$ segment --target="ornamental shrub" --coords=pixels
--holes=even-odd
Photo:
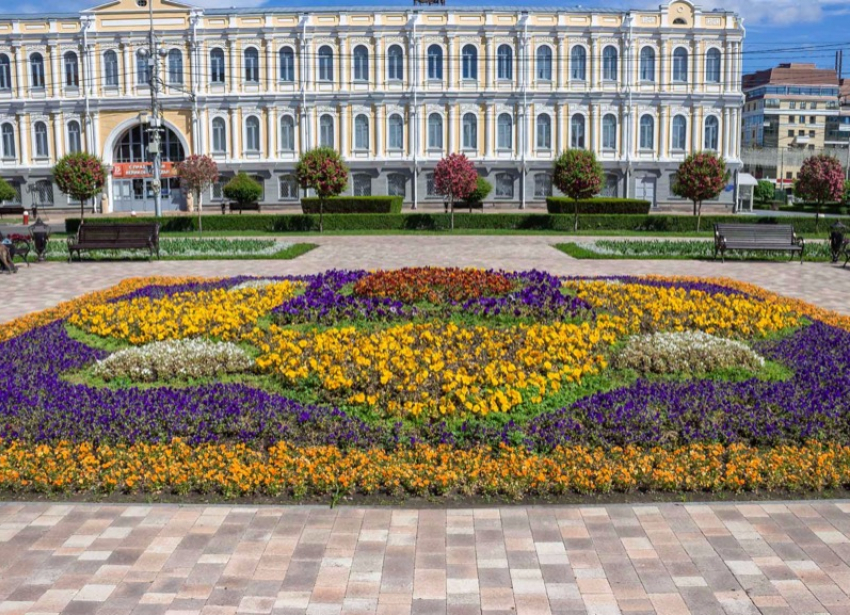
[[[7,181],[0,177],[0,202],[6,201],[10,201],[14,200],[17,196],[17,192],[15,190]]]
[[[463,154],[451,154],[438,162],[434,171],[434,182],[435,192],[445,198],[448,204],[450,212],[450,228],[454,229],[454,202],[467,199],[477,188],[478,175],[472,162]]]
[[[686,157],[676,172],[671,191],[676,195],[692,201],[694,214],[697,218],[697,230],[700,231],[701,213],[701,208],[703,200],[709,200],[717,197],[724,188],[729,178],[729,173],[723,158],[711,152],[697,152]]]
[[[585,215],[590,214],[649,214],[651,207],[651,203],[645,200],[620,198],[598,197],[576,201],[570,198],[562,197],[547,197],[546,201],[548,214],[575,214],[577,203],[580,212]]]
[[[472,207],[483,208],[483,202],[492,191],[493,187],[491,183],[482,177],[478,176],[476,184],[476,187],[465,200],[465,202],[471,213]]]
[[[324,227],[324,208],[326,200],[341,194],[347,185],[349,170],[338,152],[328,147],[320,147],[303,153],[296,167],[296,176],[302,188],[315,190],[319,200],[319,231],[322,232]]]
[[[836,157],[823,154],[808,157],[804,161],[795,184],[795,193],[805,199],[817,202],[816,221],[819,221],[822,204],[829,202],[840,201],[844,194],[844,173],[840,162]]]
[[[86,152],[65,155],[53,168],[52,173],[57,186],[62,193],[80,202],[81,212],[81,221],[84,217],[84,208],[85,202],[100,193],[106,181],[106,170],[99,158]]]
[[[598,162],[593,151],[578,149],[568,149],[561,153],[554,163],[553,174],[553,184],[564,194],[573,199],[574,225],[574,230],[578,230],[579,200],[590,198],[601,190],[604,179],[603,167]]]
[[[370,196],[358,197],[334,197],[326,199],[323,207],[324,213],[333,214],[399,214],[402,210],[403,198],[399,196]],[[302,213],[307,214],[319,214],[322,208],[321,199],[314,197],[301,199]]]
[[[764,180],[759,180],[757,185],[753,188],[754,192],[753,196],[755,200],[763,202],[772,202],[775,195],[775,187],[772,181]]]
[[[236,202],[241,206],[247,206],[256,203],[261,196],[263,190],[260,184],[244,172],[239,172],[224,186],[223,191],[224,196]]]
[[[207,155],[192,155],[177,164],[176,170],[177,175],[185,187],[194,194],[198,215],[198,232],[202,233],[202,195],[210,186],[218,180],[219,174],[217,163]]]

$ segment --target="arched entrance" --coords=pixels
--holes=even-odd
[[[115,141],[112,151],[112,203],[114,211],[134,211],[145,212],[154,210],[154,194],[152,188],[153,169],[149,152],[149,135],[147,129],[139,123],[125,130]],[[167,126],[163,128],[162,145],[163,176],[162,181],[162,211],[179,210],[183,204],[184,197],[180,189],[178,177],[173,176],[173,166],[185,158],[185,151],[183,141],[177,133]]]

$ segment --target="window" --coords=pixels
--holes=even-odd
[[[793,137],[794,135],[794,131],[792,130],[788,130],[787,132],[787,136],[789,137]]]
[[[402,116],[398,114],[394,114],[389,117],[388,138],[388,148],[395,150],[403,150],[403,132],[404,122]]]
[[[586,78],[586,51],[584,47],[580,46],[576,46],[572,48],[570,56],[571,70],[571,80],[584,81]]]
[[[406,197],[406,179],[405,175],[398,173],[390,173],[387,178],[387,192],[388,196],[395,196]]]
[[[674,150],[683,150],[686,148],[687,136],[687,126],[685,117],[681,115],[675,115],[672,122],[671,141],[671,148]]]
[[[119,66],[117,53],[113,50],[109,50],[104,53],[103,60],[103,69],[104,85],[107,87],[119,87]]]
[[[318,80],[324,82],[333,82],[333,51],[330,46],[324,45],[318,50]]]
[[[570,127],[571,133],[570,138],[571,148],[583,149],[585,146],[585,117],[581,114],[572,115]]]
[[[170,84],[181,85],[183,84],[183,60],[181,51],[177,49],[171,49],[168,53],[167,61],[168,63],[168,79]]]
[[[720,83],[721,79],[721,54],[719,50],[715,48],[712,48],[707,51],[706,58],[706,69],[705,79],[707,83]]]
[[[297,200],[299,197],[299,186],[296,177],[292,175],[282,175],[279,180],[279,200]]]
[[[77,54],[72,51],[68,51],[63,55],[64,63],[64,82],[66,87],[79,87],[79,71]]]
[[[0,141],[2,141],[2,150],[0,153],[4,159],[14,159],[16,156],[16,144],[14,126],[10,123],[4,123],[0,129]]]
[[[650,47],[642,47],[640,54],[640,80],[646,82],[655,82],[655,65],[656,57],[655,50]]]
[[[8,56],[4,54],[0,54],[0,90],[7,90],[11,89],[11,81],[10,60]]]
[[[809,123],[811,124],[815,124],[816,122],[816,116],[809,116]]]
[[[462,50],[462,79],[478,79],[477,68],[477,48],[471,44],[466,44]]]
[[[30,65],[31,87],[40,89],[45,87],[45,76],[43,56],[39,53],[35,53],[30,56]]]
[[[719,119],[715,116],[708,116],[705,121],[704,134],[704,149],[716,151],[718,150],[719,131]]]
[[[72,154],[81,152],[82,149],[81,144],[81,128],[79,122],[75,120],[73,120],[67,123],[67,151]]]
[[[427,49],[427,78],[433,80],[442,80],[443,76],[443,53],[442,49],[439,45],[433,44]]]
[[[212,184],[210,189],[211,195],[211,199],[215,201],[221,201],[223,198],[223,187],[226,182],[224,179],[220,179]]]
[[[788,117],[788,123],[794,124],[795,122],[796,124],[796,116],[790,115]]]
[[[327,147],[334,148],[334,120],[332,116],[327,114],[321,116],[320,120],[319,141],[319,145],[322,147]]]
[[[796,109],[797,107],[797,102],[795,101],[790,101],[789,105],[789,109]]]
[[[49,146],[47,126],[44,122],[39,121],[34,124],[33,128],[35,147],[34,146],[36,158],[49,158]]]
[[[291,152],[295,150],[295,126],[294,117],[287,115],[281,117],[280,122],[280,151]]]
[[[40,206],[50,206],[54,204],[54,194],[53,185],[50,180],[37,180],[31,190],[33,197],[34,204]]]
[[[498,198],[514,198],[514,179],[512,175],[508,173],[500,173],[496,175],[495,196]]]
[[[477,150],[478,146],[477,123],[477,116],[473,113],[465,113],[462,119],[462,148],[465,150]]]
[[[537,116],[536,133],[536,144],[538,149],[551,149],[551,117],[547,114],[541,114]]]
[[[369,121],[367,115],[360,114],[355,117],[354,126],[354,148],[357,150],[361,150],[368,151],[369,147]]]
[[[537,80],[544,81],[552,81],[552,49],[544,45],[537,48],[536,69]]]
[[[498,116],[497,123],[497,148],[501,150],[508,150],[512,149],[512,134],[513,130],[512,117],[507,113],[503,113]]]
[[[649,115],[644,115],[640,118],[639,127],[639,147],[643,150],[650,150],[654,149],[654,118]]]
[[[217,117],[212,120],[212,151],[215,153],[225,153],[227,148],[226,143],[226,126],[225,121],[222,117]]]
[[[223,49],[217,48],[210,51],[210,81],[214,84],[225,84],[225,59]]]
[[[673,22],[673,25],[687,25],[687,22],[682,18],[675,18]]]
[[[603,116],[602,123],[602,150],[616,150],[617,144],[617,120],[615,115],[611,114],[607,114]]]
[[[497,79],[504,80],[511,80],[513,64],[512,59],[512,48],[506,44],[501,44],[497,50]]]
[[[387,52],[387,79],[391,81],[403,81],[403,51],[400,45],[391,45]]]
[[[428,148],[435,149],[443,149],[443,120],[441,115],[437,113],[432,113],[428,118]]]
[[[543,198],[552,196],[552,176],[547,173],[537,173],[534,178],[534,197]]]
[[[244,74],[243,78],[246,83],[259,83],[259,56],[258,51],[255,47],[250,47],[245,50],[243,56],[244,70]]]
[[[609,45],[603,49],[603,80],[608,81],[617,81],[618,77],[618,53],[616,47]]]
[[[801,124],[805,124],[806,120],[806,116],[802,115],[799,116],[799,121]]]
[[[353,57],[353,78],[355,81],[366,82],[369,78],[369,56],[368,49],[363,45],[359,45],[354,48]]]
[[[617,187],[618,189],[618,179],[616,175],[612,174],[606,174],[604,180],[603,189],[602,187],[601,196],[612,198],[616,198],[618,195]]]
[[[146,50],[140,49],[136,53],[136,62],[137,84],[140,85],[151,85],[151,67],[148,61]]]
[[[352,179],[353,187],[353,196],[364,197],[371,196],[371,177],[366,174],[355,174]]]
[[[294,82],[295,57],[293,49],[289,47],[282,47],[279,52],[279,78],[281,82]]]
[[[688,80],[688,53],[686,49],[680,47],[675,49],[673,55],[673,82],[686,83]]]
[[[259,153],[260,149],[260,120],[255,116],[248,116],[245,121],[245,151],[253,153]]]
[[[439,196],[436,192],[436,188],[434,180],[434,173],[428,173],[425,175],[426,183],[426,197],[432,197]]]

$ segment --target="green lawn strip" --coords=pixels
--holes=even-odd
[[[601,240],[591,243],[568,242],[554,245],[555,248],[571,257],[584,260],[714,260],[714,244],[709,241],[680,241],[660,239],[633,241]],[[792,259],[790,253],[751,251],[735,251],[726,252],[726,260],[767,261],[779,261],[798,260],[796,254]],[[828,244],[821,242],[811,242],[806,247],[804,260],[808,262],[827,262],[831,260]]]
[[[216,246],[211,246],[216,251],[209,254],[198,253],[192,254],[181,254],[180,251],[191,250],[196,239],[191,237],[170,237],[161,242],[161,260],[187,261],[198,260],[292,260],[318,247],[315,243],[294,243],[285,242],[284,246],[273,252],[261,252],[272,245],[273,241],[269,238],[247,238],[221,239]],[[152,260],[146,250],[127,251],[105,250],[85,251],[82,256],[82,260],[93,261],[132,260]],[[47,255],[47,261],[67,261],[68,256],[64,244],[51,242]],[[216,241],[216,238],[205,238],[205,242]],[[169,242],[176,244],[173,248],[169,247]],[[233,248],[233,252],[227,252],[228,247]],[[174,249],[174,253],[169,253],[168,249]],[[226,246],[231,242],[234,246]]]

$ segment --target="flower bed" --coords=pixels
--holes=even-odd
[[[568,493],[726,491],[766,489],[803,490],[850,486],[850,319],[748,285],[720,279],[638,278],[560,280],[545,273],[417,269],[394,272],[333,271],[299,278],[137,279],[0,327],[0,347],[6,360],[0,387],[0,488],[19,492],[196,493],[238,496],[337,497],[351,495],[556,496]]]

